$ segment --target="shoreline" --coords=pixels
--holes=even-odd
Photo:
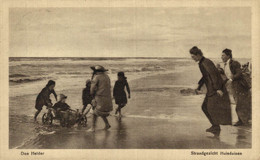
[[[201,105],[205,95],[183,95],[179,92],[182,87],[176,87],[176,85],[191,86],[192,79],[187,78],[183,82],[183,78],[191,76],[193,71],[189,72],[166,74],[159,74],[138,79],[129,82],[132,92],[132,97],[126,107],[123,108],[122,112],[124,116],[120,122],[117,117],[111,116],[108,117],[112,127],[108,131],[100,130],[104,125],[100,117],[97,126],[97,132],[93,133],[86,132],[90,125],[86,128],[63,128],[58,125],[53,127],[43,126],[40,121],[39,124],[34,124],[29,120],[24,120],[30,131],[35,132],[33,128],[38,128],[34,138],[30,139],[23,145],[19,147],[23,149],[29,148],[32,149],[39,149],[41,148],[48,149],[117,149],[121,148],[128,149],[203,149],[220,149],[251,148],[251,127],[243,127],[221,126],[222,130],[219,137],[213,137],[215,135],[204,132],[210,125],[206,117],[201,110]],[[68,103],[74,110],[76,106],[81,107],[81,100],[79,96],[82,92],[76,89],[72,90],[63,90],[68,96]],[[26,100],[31,99],[31,102],[26,101],[22,101],[22,107],[34,102],[35,96],[22,97]],[[10,139],[19,139],[21,135],[11,135]],[[33,113],[34,107],[28,107],[29,111]],[[88,118],[88,124],[91,124],[91,118]],[[10,144],[10,147],[19,145]],[[45,109],[41,113],[39,120]],[[15,129],[10,131],[15,133]],[[113,110],[110,114],[114,114]],[[28,113],[27,110],[24,114]],[[116,106],[114,105],[114,111]]]

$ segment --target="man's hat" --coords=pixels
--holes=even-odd
[[[98,65],[96,66],[89,67],[94,71],[97,71],[102,72],[109,71],[103,67],[104,66]]]
[[[68,97],[63,94],[60,94],[60,100],[65,99]]]

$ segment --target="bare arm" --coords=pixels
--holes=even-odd
[[[52,92],[57,102],[57,95],[54,89],[53,88]]]
[[[126,87],[128,94],[129,96],[130,94],[130,88],[128,82],[126,82]]]

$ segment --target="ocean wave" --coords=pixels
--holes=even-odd
[[[30,77],[28,75],[20,74],[10,74],[9,77],[10,78],[23,77]]]
[[[40,141],[42,137],[46,136],[47,135],[52,135],[56,133],[60,128],[59,124],[58,126],[54,124],[52,126],[44,125],[40,122],[35,122],[33,119],[33,115],[28,115],[22,114],[12,113],[10,114],[9,115],[9,133],[11,145],[9,146],[12,148],[18,149],[22,148],[26,148],[26,146],[29,146],[34,145]],[[19,133],[19,135],[16,134]]]
[[[177,93],[180,92],[181,94],[190,93],[188,94],[193,94],[193,91],[195,95],[195,90],[190,88],[187,89],[187,87],[190,87],[186,85],[162,85],[164,86],[156,87],[142,88],[138,88],[132,89],[132,91],[139,92],[158,92],[169,91],[169,90]]]
[[[155,88],[140,88],[132,89],[132,91],[137,92],[161,92],[171,89],[167,87],[155,87],[157,88],[153,87]]]
[[[30,137],[26,139],[19,145],[15,147],[14,148],[14,149],[18,149],[27,148],[29,146],[34,146],[38,144],[39,142],[44,141],[44,139],[45,137],[43,136],[55,134],[57,132],[55,131],[40,131],[39,133]]]
[[[162,67],[158,66],[146,66],[144,67],[137,68],[131,67],[133,68],[127,68],[123,69],[119,68],[115,69],[117,68],[112,68],[111,71],[113,73],[115,73],[119,71],[123,71],[127,73],[128,72],[148,72],[161,71],[165,71],[166,69]]]
[[[181,89],[180,92],[182,95],[196,95],[197,94],[195,90],[195,89],[188,88],[186,89]]]
[[[39,81],[47,79],[45,78],[26,78],[22,79],[24,78],[21,78],[17,79],[9,79],[9,82],[20,84],[21,83],[25,83]]]
[[[159,66],[150,66],[146,67],[142,67],[141,70],[142,71],[161,71],[165,70],[165,69]]]
[[[16,149],[20,149],[24,147],[22,146],[26,146],[25,145],[30,143],[31,142],[36,140],[38,138],[36,137],[31,137],[23,141],[23,143],[13,148]]]
[[[91,74],[91,72],[87,72],[73,71],[69,72],[63,71],[59,71],[61,72],[57,72],[54,74],[61,75],[82,75]]]
[[[105,61],[109,60],[118,61],[126,60],[126,58],[122,57],[74,57],[69,59],[72,61],[90,61],[88,60],[93,61]]]

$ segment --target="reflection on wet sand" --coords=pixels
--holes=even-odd
[[[115,138],[116,142],[116,148],[123,148],[121,147],[126,146],[127,140],[127,130],[126,126],[123,121],[121,117],[115,117],[115,119],[117,123],[117,132],[115,137],[116,139]]]
[[[226,127],[222,127],[222,130],[219,137],[219,141],[224,143],[229,144],[233,146],[235,146],[235,148],[251,148],[251,140],[252,134],[251,127],[247,126],[240,127],[228,126],[224,126]]]
[[[219,138],[220,134],[221,131],[218,131],[211,134],[214,136],[207,136],[208,138],[217,139],[215,140],[220,140],[220,136]]]
[[[237,140],[236,147],[241,148],[241,146],[244,147],[249,146],[247,147],[251,147],[251,144],[250,144],[252,140],[252,138],[251,140],[252,136],[251,133],[252,135],[251,131],[249,135],[251,136],[248,136],[248,132],[250,131],[243,129],[237,129],[237,134],[236,138]]]
[[[37,128],[39,135],[35,138],[30,139],[29,141],[19,148],[60,149],[58,148],[69,149],[115,149],[146,148],[185,149],[214,148],[218,149],[225,148],[251,148],[251,127],[244,127],[222,126],[221,132],[213,134],[211,133],[207,133],[200,128],[207,128],[208,124],[204,124],[200,127],[194,128],[197,122],[189,122],[180,124],[180,123],[174,121],[150,119],[146,118],[133,118],[125,117],[121,118],[113,117],[109,117],[112,127],[108,130],[103,130],[101,121],[99,125],[100,127],[94,132],[87,132],[89,127],[77,128],[78,127],[70,128],[63,128],[59,126],[42,126]]]
[[[107,148],[109,144],[108,140],[110,135],[110,131],[108,130],[103,131],[105,132],[105,134],[103,140],[103,145],[106,149]],[[102,142],[102,141],[101,140],[101,142]]]

